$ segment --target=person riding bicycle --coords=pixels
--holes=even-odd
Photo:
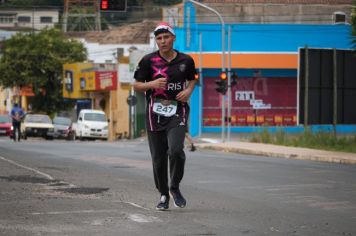
[[[13,104],[15,105],[11,111],[12,122],[13,128],[13,138],[15,142],[17,136],[17,141],[20,141],[21,133],[21,121],[25,114],[21,107],[19,106],[17,102]],[[18,134],[18,136],[15,135]]]

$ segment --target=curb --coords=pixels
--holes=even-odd
[[[272,157],[301,160],[307,160],[325,162],[344,164],[356,164],[356,159],[345,158],[338,156],[332,156],[333,152],[329,152],[329,155],[315,154],[302,154],[294,152],[290,153],[275,152],[252,149],[239,147],[231,147],[222,146],[211,144],[197,144],[197,147],[201,149],[207,149],[217,151],[245,154]]]

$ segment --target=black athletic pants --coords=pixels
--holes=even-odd
[[[152,159],[154,179],[156,187],[162,195],[168,195],[169,189],[178,189],[184,174],[185,158],[184,148],[185,130],[185,126],[181,126],[162,131],[148,131],[148,138],[151,155]],[[168,160],[169,162],[170,186],[169,188],[168,181]]]
[[[16,138],[16,132],[18,132],[18,141],[20,141],[21,137],[21,122],[14,121],[12,122],[13,128],[13,140],[16,141],[17,141]]]

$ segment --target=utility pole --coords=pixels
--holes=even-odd
[[[100,12],[99,0],[64,0],[63,28],[63,32],[82,31],[101,31]],[[90,19],[94,19],[94,25],[90,21]]]

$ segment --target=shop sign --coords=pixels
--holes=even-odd
[[[72,92],[73,90],[73,72],[70,70],[65,70],[65,74],[64,81],[65,87],[68,92]]]
[[[130,68],[129,64],[126,64],[122,63],[120,64],[118,69],[119,73],[119,79],[121,83],[130,83],[134,82],[133,78],[133,74],[130,72]]]
[[[117,72],[115,71],[96,71],[95,74],[96,90],[116,90],[117,88]]]
[[[87,73],[83,73],[81,78],[80,79],[80,86],[82,90],[86,90],[86,91],[90,90],[94,90],[96,89],[95,78],[95,72],[85,72]]]
[[[24,87],[22,87],[20,91],[20,94],[18,95],[25,96],[35,96],[34,91],[33,93],[32,87],[28,86]]]

